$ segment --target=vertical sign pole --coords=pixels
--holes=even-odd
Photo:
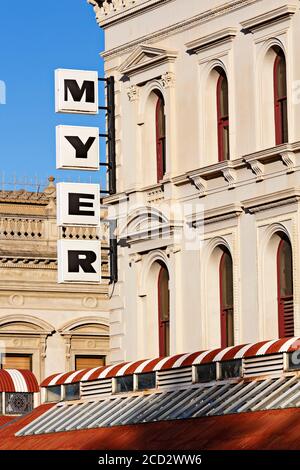
[[[107,97],[108,119],[108,133],[109,137],[108,142],[108,152],[109,174],[109,194],[116,194],[116,159],[115,136],[115,88],[114,77],[112,76],[107,78]]]

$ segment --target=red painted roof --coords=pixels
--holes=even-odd
[[[15,419],[15,416],[0,416],[0,428],[10,422]]]
[[[93,369],[87,369],[79,371],[74,371],[52,375],[44,380],[41,384],[42,387],[100,379],[108,378],[152,371],[172,369],[199,364],[236,359],[247,357],[259,356],[283,352],[291,352],[300,349],[300,337],[285,338],[251,344],[233,346],[223,349],[220,348],[208,351],[202,351],[184,354],[178,354],[174,356],[166,357],[161,357],[153,359],[122,363],[115,365],[98,367]]]
[[[34,375],[31,371],[27,370],[6,369],[0,369],[0,392],[39,392],[39,386],[37,381]]]
[[[241,450],[262,449],[269,450],[282,449],[295,450],[300,448],[300,409],[271,410],[238,414],[171,421],[164,421],[152,423],[83,430],[17,437],[14,434],[53,405],[42,405],[29,414],[8,425],[0,431],[0,450],[9,450],[102,450],[185,450],[228,449]]]

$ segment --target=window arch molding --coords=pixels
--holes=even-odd
[[[81,356],[107,356],[109,353],[109,320],[103,317],[89,316],[74,319],[69,321],[60,327],[58,331],[65,340],[65,348],[66,366],[67,370],[73,370],[75,367],[76,357]]]
[[[291,245],[293,266],[293,271],[294,285],[296,281],[295,260],[295,249],[291,234],[290,228],[285,224],[279,222],[275,222],[266,228],[260,238],[258,252],[258,284],[259,306],[259,332],[260,340],[275,339],[279,337],[278,322],[278,295],[277,260],[278,248],[283,236],[287,239]],[[295,307],[295,297],[294,300],[294,319],[297,318]]]
[[[169,94],[163,85],[161,80],[156,79],[148,82],[139,89],[140,93],[140,98],[138,101],[138,123],[139,146],[142,151],[143,158],[140,163],[141,167],[141,179],[144,185],[148,186],[157,184],[163,177],[158,178],[158,158],[157,135],[157,105],[159,101],[159,96],[162,99],[165,119],[164,120],[165,127],[164,152],[164,176],[170,172],[170,162],[168,156],[170,145],[170,140],[171,136],[169,132],[170,122],[171,117],[169,112],[170,104],[170,98]]]
[[[140,261],[136,264],[138,307],[138,312],[136,329],[139,333],[137,342],[138,344],[139,355],[143,357],[157,357],[159,354],[159,318],[158,279],[161,266],[165,266],[168,272],[169,277],[170,299],[172,303],[172,287],[173,277],[169,259],[164,250],[156,249],[143,256]],[[171,331],[172,329],[172,306],[170,309]]]
[[[199,145],[202,150],[201,154],[205,155],[206,160],[201,162],[201,166],[217,163],[219,160],[219,144],[218,121],[217,86],[221,73],[223,73],[227,80],[228,88],[228,99],[229,107],[228,111],[230,123],[230,134],[232,134],[232,126],[234,125],[234,121],[230,117],[234,115],[231,111],[234,99],[231,95],[231,83],[232,79],[229,73],[228,67],[225,62],[220,59],[213,59],[203,66],[200,76],[200,85],[199,89],[200,97],[200,105],[201,113],[205,118],[202,125],[199,122],[199,126],[202,130],[199,134],[200,141]],[[234,158],[233,143],[232,139],[229,140],[230,148],[229,154],[231,159]]]
[[[3,317],[0,317],[0,341],[4,342],[7,354],[30,354],[32,358],[32,369],[38,380],[43,380],[45,373],[45,361],[47,349],[47,338],[55,333],[56,329],[51,324],[40,318],[30,315],[7,315]]]
[[[256,99],[256,124],[257,146],[256,150],[273,147],[276,145],[276,134],[274,110],[275,106],[274,99],[274,65],[277,55],[277,51],[281,51],[285,58],[287,87],[287,119],[289,140],[292,139],[291,133],[292,129],[292,114],[290,106],[291,102],[290,91],[292,87],[288,85],[289,77],[289,58],[286,46],[283,41],[275,37],[272,37],[267,40],[258,44],[259,49],[257,55],[256,80],[255,89],[257,90]]]
[[[156,79],[154,80],[149,81],[143,86],[145,87],[140,87],[141,92],[140,96],[139,105],[139,114],[140,120],[139,124],[143,124],[143,117],[145,116],[147,105],[147,103],[151,94],[155,92],[160,92],[164,99],[166,104],[166,98],[165,88],[164,88],[161,80]]]
[[[165,265],[169,273],[170,278],[170,270],[169,259],[166,254],[163,250],[154,250],[147,254],[143,259],[142,269],[140,273],[138,287],[138,293],[139,297],[143,297],[147,295],[148,289],[148,283],[149,275],[151,268],[154,263],[163,264]]]
[[[233,298],[236,299],[236,286],[235,282],[233,241],[225,236],[218,236],[206,241],[203,246],[201,254],[201,291],[208,293],[201,301],[201,309],[202,339],[203,343],[200,348],[211,349],[220,347],[221,343],[221,312],[220,289],[220,261],[225,250],[230,254],[233,265]],[[238,325],[237,312],[237,307],[234,312],[235,333]]]

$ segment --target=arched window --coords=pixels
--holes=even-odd
[[[288,129],[287,106],[287,95],[286,72],[286,62],[284,54],[282,50],[278,49],[274,64],[274,105],[275,125],[275,129],[276,145],[288,142]]]
[[[294,337],[294,320],[293,297],[293,278],[292,255],[292,249],[289,240],[284,236],[279,243],[277,254],[277,274],[278,296],[278,316],[279,336],[280,338],[287,337]]]
[[[165,106],[164,99],[161,93],[157,93],[158,97],[156,107],[156,145],[157,167],[157,182],[162,180],[166,172],[166,127],[165,110]]]
[[[220,284],[220,299],[221,321],[221,347],[223,348],[234,345],[234,317],[233,294],[233,276],[232,259],[230,254],[228,250],[224,250],[220,262],[219,270]]]
[[[170,301],[169,292],[169,276],[167,268],[165,266],[161,266],[158,277],[158,304],[159,338],[159,356],[168,356],[170,353],[170,343],[169,338],[170,334],[169,329],[169,305]]]
[[[227,78],[225,72],[221,70],[217,84],[217,113],[218,135],[218,157],[219,161],[229,160],[230,157],[229,140],[229,113],[228,90],[228,83]]]

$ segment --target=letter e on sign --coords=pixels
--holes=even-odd
[[[57,226],[69,225],[89,226],[100,227],[100,185],[96,184],[76,183],[58,183],[56,187],[57,189]]]
[[[63,240],[59,240],[57,243],[58,271],[58,283],[73,282],[90,282],[101,283],[101,246],[99,241]]]
[[[98,71],[71,70],[67,69],[57,69],[55,72],[55,98],[56,112],[61,113],[97,114],[98,114]]]

